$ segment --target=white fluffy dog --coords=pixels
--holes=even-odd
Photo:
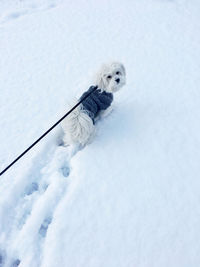
[[[115,62],[103,65],[96,77],[96,86],[91,86],[88,91],[83,94],[79,100],[80,101],[94,89],[97,89],[93,92],[75,109],[60,123],[64,132],[64,136],[63,140],[65,145],[71,145],[78,144],[83,146],[91,142],[93,136],[95,132],[95,123],[100,117],[105,116],[110,112],[111,108],[111,104],[113,100],[113,93],[117,91],[125,84],[126,80],[126,75],[124,66],[121,63]]]

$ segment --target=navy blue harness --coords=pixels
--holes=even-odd
[[[84,110],[88,112],[88,114],[93,121],[94,124],[94,120],[98,115],[100,111],[105,110],[110,106],[113,100],[113,95],[114,94],[103,91],[102,93],[100,89],[97,89],[92,93],[82,102],[82,106]],[[95,86],[91,86],[80,98],[81,101],[88,93],[89,93],[93,90]]]

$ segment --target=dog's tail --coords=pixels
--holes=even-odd
[[[64,141],[65,145],[76,143],[81,143],[79,144],[84,145],[90,142],[90,140],[94,134],[94,127],[92,119],[89,116],[85,110],[83,110],[82,105],[80,105],[64,119],[61,123],[61,125],[65,133],[63,141]]]

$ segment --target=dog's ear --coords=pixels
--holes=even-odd
[[[118,62],[113,62],[112,65],[116,68],[120,68],[124,75],[125,76],[126,75],[126,71],[124,65],[122,63]]]
[[[101,70],[96,76],[96,83],[100,89],[104,90],[106,87],[104,79],[103,73]]]
[[[126,71],[124,66],[121,62],[120,64],[120,68],[122,69],[124,75],[126,75]]]

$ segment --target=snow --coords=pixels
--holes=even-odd
[[[199,194],[200,152],[199,123],[200,119],[199,90],[200,51],[199,42],[200,21],[199,17],[200,3],[196,0],[186,1],[168,0],[100,1],[63,1],[49,0],[10,1],[0,0],[0,86],[1,90],[0,107],[0,169],[4,168],[63,115],[76,96],[88,89],[92,82],[92,77],[100,65],[113,59],[124,62],[127,73],[127,85],[115,95],[113,112],[97,124],[97,135],[92,144],[71,156],[69,149],[58,145],[62,133],[59,126],[52,132],[1,177],[0,198],[0,266],[53,267],[57,266],[82,267],[134,267],[161,267],[195,267],[199,265],[200,233]]]

